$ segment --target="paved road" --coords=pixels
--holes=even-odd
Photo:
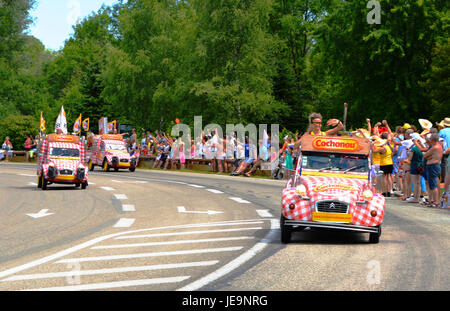
[[[0,242],[0,290],[213,290],[217,291],[244,290],[450,290],[450,273],[448,267],[450,252],[450,210],[430,209],[389,199],[380,244],[368,244],[368,234],[313,231],[294,233],[292,243],[285,245],[279,242],[280,193],[285,183],[278,181],[191,173],[148,171],[139,170],[133,173],[126,171],[106,173],[97,170],[90,174],[88,190],[83,190],[68,186],[50,185],[48,191],[38,190],[34,165],[1,163],[0,168],[0,224],[2,235]]]

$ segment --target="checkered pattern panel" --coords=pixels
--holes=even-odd
[[[349,203],[349,211],[353,216],[353,220],[352,224],[364,226],[375,226],[381,224],[384,216],[385,202],[385,198],[381,195],[375,194],[373,199],[367,204],[356,205],[356,201],[362,201],[361,195],[363,190],[371,188],[367,180],[352,179],[348,178],[332,177],[301,176],[300,183],[304,184],[307,190],[307,195],[311,200],[300,200],[292,186],[292,182],[288,182],[287,186],[282,193],[282,213],[286,219],[312,221],[312,214],[316,202],[326,200],[334,200]],[[373,210],[377,211],[377,216],[373,217],[369,214]],[[290,204],[296,205],[293,210],[289,209]]]

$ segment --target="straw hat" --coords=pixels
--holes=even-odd
[[[443,120],[439,123],[436,122],[436,124],[439,128],[440,127],[444,128],[445,127],[444,122],[444,120]]]
[[[367,138],[365,139],[370,139],[370,133],[367,129],[361,128],[360,129],[356,129],[358,130],[354,132],[355,134],[355,136],[360,137]]]
[[[424,130],[429,129],[432,127],[432,123],[428,120],[424,119],[420,119],[418,120],[421,126]]]
[[[450,127],[450,118],[448,117],[447,117],[442,121],[444,126],[446,127]]]

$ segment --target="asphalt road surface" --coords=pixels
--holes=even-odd
[[[0,163],[0,291],[23,290],[99,290],[156,291],[195,290],[232,291],[334,291],[373,290],[430,291],[450,289],[450,210],[425,208],[414,204],[403,203],[394,198],[388,198],[380,244],[369,244],[367,233],[358,233],[310,230],[293,234],[292,242],[286,245],[281,243],[279,226],[281,193],[284,181],[204,174],[138,170],[133,173],[126,171],[104,173],[97,167],[89,176],[89,187],[85,190],[72,186],[50,185],[47,192],[37,188],[36,166],[27,164]]]

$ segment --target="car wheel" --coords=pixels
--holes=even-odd
[[[88,182],[86,181],[82,183],[81,186],[81,187],[83,190],[87,188]]]
[[[47,188],[48,182],[46,178],[42,177],[42,190],[47,190]]]
[[[290,242],[291,240],[292,228],[289,226],[285,225],[285,221],[286,219],[282,214],[280,220],[281,238],[281,242],[285,244]]]
[[[105,172],[109,172],[110,168],[110,165],[109,165],[107,160],[105,159],[103,163],[103,169]]]
[[[381,234],[381,226],[382,225],[378,226],[378,232],[372,233],[369,234],[369,242],[373,244],[375,244],[379,243],[379,241]]]
[[[43,177],[41,176],[39,176],[38,181],[38,186],[36,187],[41,188],[42,188]]]
[[[80,187],[80,183],[75,183],[75,187],[77,188]]]
[[[116,167],[115,169],[114,167],[114,171],[117,172],[119,171],[119,168]]]
[[[135,168],[129,168],[130,173],[131,172],[134,172],[135,170]]]

